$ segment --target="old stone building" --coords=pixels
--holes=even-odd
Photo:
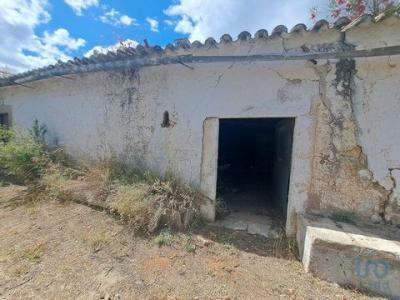
[[[396,15],[377,18],[365,16],[351,23],[342,18],[332,26],[322,20],[309,30],[301,23],[289,31],[283,26],[278,26],[269,35],[265,29],[254,33],[242,32],[235,41],[226,33],[218,42],[211,37],[203,43],[180,40],[163,48],[145,45],[60,63],[0,80],[0,122],[28,129],[36,119],[45,124],[49,131],[48,142],[62,144],[75,158],[87,160],[114,155],[124,160],[152,170],[162,175],[171,173],[183,181],[198,187],[209,200],[202,211],[209,219],[214,220],[218,184],[222,181],[223,188],[233,182],[233,188],[255,181],[271,195],[286,222],[287,234],[295,234],[297,215],[306,212],[329,213],[340,211],[352,212],[368,221],[400,224],[399,204],[400,198],[400,126],[398,120],[400,113],[400,18]]]
[[[200,189],[207,200],[203,205],[202,212],[211,221],[215,219],[216,198],[221,196],[237,211],[252,206],[257,211],[270,210],[285,222],[287,235],[296,235],[305,268],[323,278],[343,284],[350,284],[393,297],[400,295],[400,244],[379,234],[363,233],[360,228],[318,219],[337,213],[349,212],[374,228],[383,224],[394,230],[400,223],[400,73],[400,19],[398,15],[364,16],[352,22],[342,18],[332,25],[322,19],[309,30],[301,23],[289,31],[282,24],[272,31],[260,30],[253,36],[244,30],[235,41],[225,33],[218,42],[210,37],[204,43],[179,40],[162,48],[145,45],[74,60],[0,79],[0,123],[27,130],[36,119],[48,127],[47,142],[61,145],[79,161],[113,157],[163,175],[170,173],[182,181]]]

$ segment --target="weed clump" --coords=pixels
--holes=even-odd
[[[164,246],[169,246],[172,244],[173,240],[173,235],[170,230],[166,229],[163,229],[154,239],[154,241],[159,247]]]
[[[116,184],[113,191],[109,197],[110,207],[120,215],[123,220],[132,225],[136,232],[152,233],[161,228],[185,229],[189,227],[199,215],[199,203],[200,195],[192,189],[186,186],[179,184],[176,180],[155,178],[148,175],[145,179],[129,184]]]
[[[34,124],[28,132],[21,132],[4,126],[0,126],[0,175],[1,181],[27,185],[37,183],[48,170],[65,165],[69,162],[69,158],[61,148],[48,146],[45,142],[45,135],[47,131],[45,124],[40,125],[36,119]]]
[[[30,135],[26,135],[18,133],[11,129],[0,127],[0,176],[18,184],[27,184],[39,178],[43,170],[48,162],[43,145]]]
[[[72,178],[77,171],[71,168],[72,162],[61,147],[50,146],[45,143],[45,136],[47,132],[47,127],[36,120],[31,129],[25,132],[21,132],[11,128],[0,126],[0,182],[7,184],[27,185],[26,193],[24,193],[23,199],[17,199],[21,203],[30,203],[35,202],[39,199],[64,200],[66,195],[64,191],[68,179]]]
[[[25,249],[23,253],[22,252],[22,257],[23,257],[34,263],[39,263],[41,259],[45,253],[46,248],[46,244],[44,243],[40,243],[38,244],[37,244],[32,247]]]

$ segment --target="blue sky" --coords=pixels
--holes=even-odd
[[[82,53],[87,50],[97,45],[111,45],[116,43],[120,40],[129,39],[135,40],[141,43],[146,38],[156,44],[166,44],[175,39],[184,36],[180,33],[175,32],[173,26],[169,26],[162,21],[168,18],[162,11],[169,7],[170,1],[151,0],[137,1],[101,1],[98,6],[93,6],[83,11],[81,16],[76,15],[73,10],[62,0],[56,0],[50,2],[49,12],[52,16],[52,20],[47,24],[42,24],[38,29],[39,34],[43,30],[53,31],[60,27],[68,29],[71,36],[85,39],[87,43],[83,48],[77,51]],[[100,17],[106,12],[112,9],[119,11],[121,15],[125,15],[137,21],[128,26],[124,24],[113,24],[101,22]],[[158,32],[151,31],[150,25],[145,18],[151,18],[159,22],[158,28]],[[109,7],[104,9],[103,5]]]
[[[0,68],[9,72],[14,73],[55,63],[58,59],[66,60],[76,56],[89,55],[93,50],[104,51],[110,49],[120,41],[125,40],[132,45],[141,44],[146,37],[150,44],[164,46],[178,38],[185,37],[203,42],[207,37],[212,36],[218,40],[223,33],[228,33],[235,37],[243,30],[248,30],[253,34],[259,29],[264,28],[270,31],[277,25],[283,24],[290,28],[298,23],[305,23],[310,27],[309,12],[310,7],[326,5],[327,0],[164,0],[57,0],[0,0]]]

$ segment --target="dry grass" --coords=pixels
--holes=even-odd
[[[152,233],[158,229],[165,227],[177,229],[181,229],[188,228],[198,215],[199,201],[200,197],[198,193],[188,187],[179,184],[173,180],[164,180],[149,178],[147,180],[130,184],[116,184],[108,200],[111,208],[117,212],[126,222],[133,226],[136,232]]]
[[[82,235],[81,238],[82,242],[93,252],[97,252],[103,248],[109,241],[109,237],[106,233],[105,231],[94,230]]]
[[[93,185],[100,189],[108,190],[110,186],[115,179],[116,175],[116,169],[120,166],[113,160],[103,160],[86,167],[85,168],[84,180],[88,183]]]
[[[37,242],[33,244],[24,245],[22,246],[20,245],[6,249],[2,249],[0,252],[0,262],[15,261],[15,260],[24,259],[34,263],[39,263],[42,257],[44,256],[47,246],[45,242]]]
[[[121,216],[122,220],[131,225],[135,232],[150,234],[162,228],[180,229],[187,229],[195,221],[199,221],[199,204],[201,197],[199,193],[187,186],[183,185],[172,179],[160,179],[148,173],[120,163],[115,159],[101,161],[85,168],[83,172],[78,169],[72,169],[60,163],[49,163],[42,173],[39,179],[29,186],[24,199],[24,203],[33,203],[44,200],[59,201],[75,200],[84,203],[88,203],[111,210]]]
[[[48,200],[65,200],[66,196],[64,192],[65,187],[69,179],[63,171],[58,167],[54,165],[48,168],[42,176],[39,185],[42,189],[40,196]]]
[[[21,206],[14,209],[0,208],[0,287],[1,299],[99,299],[104,298],[123,299],[270,299],[370,299],[369,297],[314,278],[309,274],[304,273],[301,263],[295,260],[281,258],[276,258],[273,254],[271,241],[241,232],[236,233],[214,226],[200,228],[202,231],[194,234],[174,232],[171,246],[160,247],[152,240],[133,235],[131,230],[103,213],[78,204],[68,202],[61,204],[54,201],[40,201],[34,208],[33,216],[31,207]],[[228,250],[223,241],[230,245]]]
[[[36,263],[40,262],[41,258],[44,256],[46,249],[46,243],[41,242],[25,248],[22,254],[22,258],[28,259],[30,261]]]
[[[109,197],[110,207],[118,213],[124,221],[132,225],[135,231],[150,231],[157,224],[152,224],[154,200],[153,198],[148,197],[149,192],[148,185],[141,183],[129,185],[120,185],[115,188],[115,192]]]
[[[14,206],[18,203],[22,201],[23,201],[24,197],[26,196],[27,188],[23,186],[13,185],[8,185],[10,186],[5,186],[0,188],[0,207],[7,206]]]

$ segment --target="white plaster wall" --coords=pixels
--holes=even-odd
[[[0,101],[12,107],[13,119],[17,127],[30,128],[35,118],[46,124],[50,133],[49,142],[55,139],[77,158],[94,159],[115,154],[163,174],[170,172],[182,180],[200,188],[203,144],[203,123],[208,118],[291,117],[296,117],[294,134],[292,167],[288,208],[288,229],[294,231],[295,212],[303,212],[306,208],[310,190],[312,158],[315,139],[319,139],[326,133],[316,132],[315,104],[320,98],[321,89],[318,75],[308,62],[301,61],[295,62],[283,62],[193,64],[193,70],[181,65],[171,65],[144,68],[137,72],[102,72],[73,75],[74,79],[56,78],[30,83],[33,88],[11,87],[0,89]],[[400,137],[397,119],[400,114],[399,58],[357,59],[357,70],[353,108],[358,127],[358,142],[367,158],[369,169],[377,181],[391,190],[395,184],[389,170],[400,168]],[[169,111],[172,127],[161,128],[163,113]]]
[[[373,177],[382,185],[388,189],[393,188],[389,169],[400,169],[400,124],[399,120],[400,112],[400,58],[396,57],[379,58],[359,59],[357,63],[356,88],[354,100],[354,111],[359,127],[359,142],[367,156],[369,169],[373,173]]]
[[[130,76],[116,72],[103,72],[74,76],[75,80],[56,78],[40,82],[30,83],[35,89],[27,89],[23,87],[3,88],[0,92],[2,100],[13,107],[13,117],[17,126],[30,127],[35,118],[47,125],[52,137],[57,137],[60,144],[65,145],[70,153],[83,158],[95,158],[111,152],[132,159],[161,174],[170,172],[186,182],[200,187],[203,132],[203,123],[206,118],[296,117],[293,148],[292,179],[290,189],[289,218],[294,219],[294,211],[298,210],[303,211],[306,203],[310,174],[310,160],[311,142],[313,133],[312,126],[311,106],[313,101],[319,94],[317,76],[311,67],[305,62],[266,62],[264,63],[240,63],[196,64],[192,70],[181,65],[173,65],[144,68],[137,74]],[[168,110],[173,126],[166,128],[160,127],[164,110]]]

